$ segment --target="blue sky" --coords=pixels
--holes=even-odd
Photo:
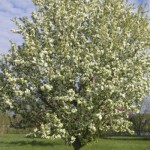
[[[0,0],[0,53],[7,53],[10,46],[9,40],[11,39],[17,43],[20,44],[22,43],[22,37],[18,35],[13,33],[12,34],[10,30],[16,28],[15,24],[10,20],[13,19],[15,17],[30,16],[31,12],[34,10],[34,6],[32,2],[32,0]]]
[[[0,0],[0,52],[1,54],[6,53],[7,53],[10,47],[9,39],[10,40],[12,40],[18,44],[20,44],[22,43],[22,39],[19,35],[11,33],[11,31],[9,30],[16,28],[15,24],[10,20],[13,19],[15,17],[30,16],[31,12],[34,10],[34,6],[32,2],[32,0]],[[129,0],[129,2],[135,3],[137,6],[140,3],[146,3],[150,5],[150,0]]]

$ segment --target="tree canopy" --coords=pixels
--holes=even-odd
[[[27,126],[36,127],[35,132],[45,138],[58,137],[65,139],[68,143],[72,144],[75,150],[79,150],[83,146],[90,141],[96,138],[101,132],[111,130],[118,132],[130,131],[130,127],[131,123],[126,120],[129,112],[135,109],[134,103],[141,101],[149,91],[150,76],[149,78],[150,62],[148,50],[150,47],[150,34],[149,19],[139,7],[138,11],[133,11],[133,6],[122,0],[32,0],[38,9],[32,13],[31,18],[25,17],[13,20],[18,25],[18,30],[12,31],[23,36],[24,42],[20,47],[11,41],[11,46],[10,53],[3,56],[0,65],[1,70],[0,75],[0,102],[1,108],[10,110],[22,116],[22,125]]]

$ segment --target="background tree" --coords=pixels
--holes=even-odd
[[[0,134],[2,134],[7,133],[8,129],[10,122],[9,124],[9,119],[7,115],[4,113],[0,111]]]
[[[134,112],[130,114],[129,120],[133,123],[133,128],[136,134],[140,136],[143,135],[149,134],[150,132],[150,98],[148,97],[147,97],[142,101],[140,101],[139,106],[140,108],[138,113]]]
[[[149,54],[147,50],[150,46],[150,36],[149,19],[142,13],[141,9],[134,13],[131,5],[122,0],[116,0],[112,1],[108,0],[60,0],[32,0],[37,7],[37,11],[32,13],[31,20],[26,17],[14,20],[18,27],[14,32],[21,34],[24,38],[24,42],[22,46],[18,46],[12,42],[9,54],[3,56],[1,63],[1,69],[0,78],[1,90],[0,94],[2,107],[22,116],[24,123],[36,128],[35,132],[45,138],[55,137],[60,137],[64,139],[69,143],[73,145],[74,150],[78,150],[88,142],[94,139],[102,131],[113,130],[117,132],[121,132],[130,131],[130,127],[131,123],[126,120],[128,116],[128,112],[134,109],[133,103],[142,100],[144,96],[149,90]]]

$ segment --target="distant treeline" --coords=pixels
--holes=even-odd
[[[7,114],[0,111],[0,134],[8,134],[6,133],[12,134],[16,134],[27,133],[32,129],[17,129],[13,127],[12,127],[11,123],[12,119],[15,123],[15,119],[9,117]]]
[[[133,129],[135,132],[135,134],[140,136],[141,135],[149,135],[150,137],[150,114],[144,113],[136,113],[138,114],[134,114],[130,115],[129,119],[133,124]]]

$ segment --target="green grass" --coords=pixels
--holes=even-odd
[[[82,149],[85,150],[150,150],[150,137],[108,137],[110,138],[100,139],[96,142],[91,144],[90,145]]]
[[[67,146],[65,146],[63,141],[61,140],[49,140],[45,139],[31,138],[25,138],[25,136],[21,134],[3,134],[5,135],[0,135],[0,150],[71,150],[71,147]]]
[[[3,134],[5,135],[0,135],[0,150],[72,150],[74,149],[70,146],[66,146],[62,140],[56,140],[36,139],[25,138],[24,135],[10,134]],[[108,137],[110,138],[99,139],[95,142],[91,143],[81,149],[84,150],[149,150],[150,148],[150,137]]]

